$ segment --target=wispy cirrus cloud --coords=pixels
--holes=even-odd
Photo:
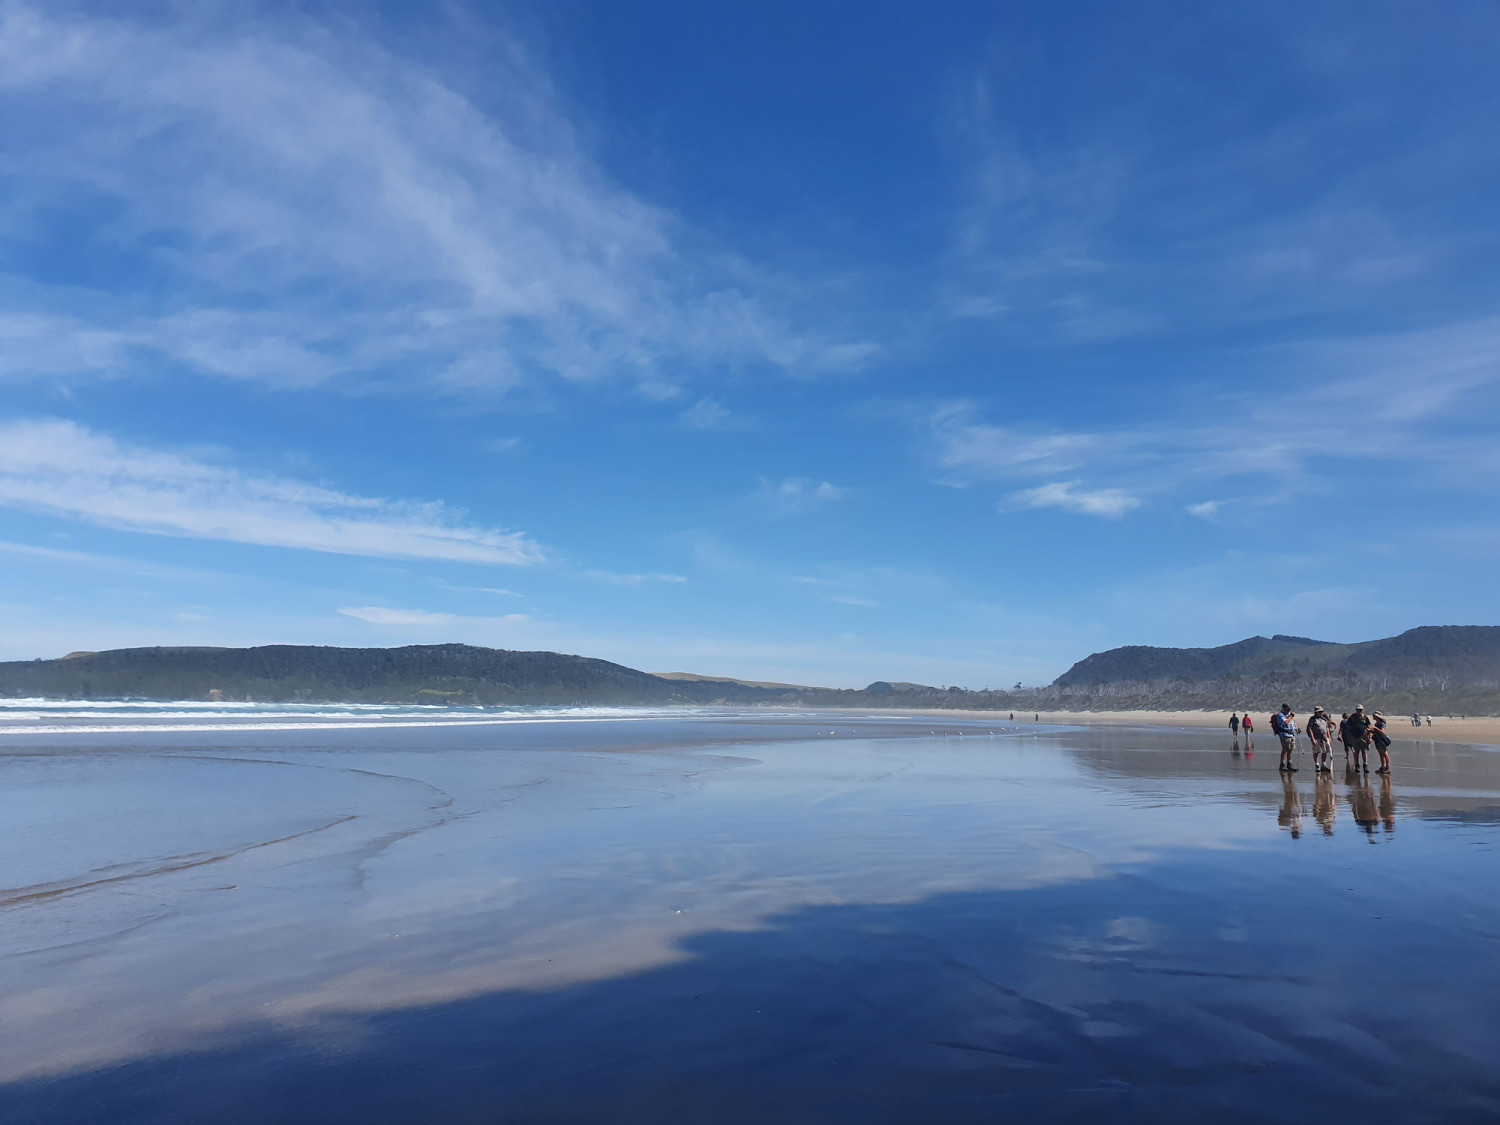
[[[510,614],[495,618],[485,617],[467,617],[448,613],[377,606],[339,608],[338,613],[373,625],[398,627],[449,626],[461,622],[467,624],[478,622],[499,623],[516,625],[531,621],[528,614]]]
[[[1012,492],[1002,507],[1002,511],[1009,507],[1036,508],[1055,508],[1072,513],[1109,518],[1117,518],[1140,506],[1141,499],[1121,489],[1111,488],[1090,490],[1082,487],[1079,481],[1049,483],[1036,488]]]
[[[817,482],[809,478],[786,478],[776,482],[763,478],[755,495],[756,500],[773,514],[785,516],[804,515],[846,498],[850,489],[825,481]]]
[[[0,506],[33,511],[129,531],[371,557],[527,566],[543,558],[542,549],[524,534],[475,526],[442,504],[363,497],[279,476],[252,474],[179,455],[129,446],[65,420],[32,420],[0,424]]]
[[[195,21],[149,21],[13,2],[0,4],[0,107],[28,124],[9,131],[0,166],[8,186],[0,240],[25,243],[43,211],[76,215],[75,238],[151,282],[149,311],[127,284],[88,295],[40,276],[9,279],[0,373],[53,376],[128,373],[148,361],[213,376],[290,386],[349,381],[378,386],[426,384],[463,392],[502,391],[541,372],[576,380],[618,374],[655,387],[654,369],[671,361],[813,370],[857,367],[872,346],[797,327],[773,284],[748,263],[697,250],[677,217],[613,183],[583,152],[545,77],[516,42],[498,37],[486,64],[491,82],[483,108],[445,76],[341,26],[336,36],[308,20],[222,10]]]
[[[951,483],[964,484],[979,480],[1001,480],[1020,475],[1067,471],[1118,442],[1120,438],[1090,433],[1049,430],[1043,427],[1028,428],[999,426],[983,421],[973,403],[963,401],[941,404],[928,417],[938,463]]]
[[[635,587],[653,583],[682,584],[688,582],[685,576],[669,573],[618,573],[602,569],[591,569],[583,572],[584,576],[592,581],[618,586]]]
[[[1173,496],[1189,514],[1207,520],[1229,502],[1276,503],[1317,488],[1373,459],[1404,462],[1409,471],[1470,491],[1491,489],[1500,460],[1491,435],[1500,412],[1500,319],[1476,318],[1425,328],[1360,336],[1334,336],[1266,346],[1241,359],[1252,368],[1270,368],[1275,374],[1244,377],[1242,387],[1207,398],[1197,386],[1184,388],[1146,424],[1136,421],[1090,431],[1050,428],[1045,421],[996,425],[987,421],[975,402],[950,402],[934,406],[917,426],[940,483],[961,486],[990,483],[1012,488],[1002,506],[1008,509],[1044,507],[1113,518],[1141,508],[1146,497]],[[1065,478],[1033,486],[1036,478]],[[1220,495],[1200,500],[1208,487]]]

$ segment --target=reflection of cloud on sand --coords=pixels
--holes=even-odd
[[[149,910],[83,894],[64,907],[8,916],[28,933],[25,973],[13,956],[0,961],[0,1076],[59,1074],[163,1051],[235,1040],[259,1026],[313,1026],[351,1014],[398,1010],[509,991],[554,990],[682,963],[703,933],[755,933],[791,911],[856,904],[915,904],[953,893],[1017,891],[1096,880],[1178,848],[1240,846],[1262,834],[1255,817],[1226,815],[1221,801],[1143,799],[1128,787],[1104,784],[1044,741],[1008,739],[869,740],[740,746],[737,760],[710,753],[562,753],[524,749],[528,728],[515,727],[514,747],[452,750],[286,749],[282,775],[405,778],[421,815],[381,817],[362,788],[344,803],[361,817],[361,837],[234,857],[194,879],[184,873],[152,882]],[[1149,922],[1121,915],[1107,940],[1126,950],[1149,940]],[[67,933],[83,910],[95,917],[90,946],[69,949]],[[584,751],[599,737],[597,724],[579,724],[573,744]],[[206,791],[194,797],[209,816],[215,799]],[[131,911],[132,929],[104,924]]]

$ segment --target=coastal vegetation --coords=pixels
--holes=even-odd
[[[986,691],[879,680],[861,689],[806,687],[672,673],[662,677],[599,659],[557,653],[501,650],[458,644],[373,648],[277,645],[248,648],[156,647],[77,653],[58,659],[0,663],[0,698],[112,699],[485,705],[748,705],[979,710],[1011,712],[1230,709],[1269,711],[1288,699],[1304,706],[1317,701],[1337,711],[1357,701],[1394,713],[1500,714],[1500,627],[1447,626],[1412,629],[1398,636],[1356,644],[1337,644],[1290,636],[1256,637],[1216,648],[1123,647],[1091,655],[1045,686]]]

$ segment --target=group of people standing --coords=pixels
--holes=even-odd
[[[1380,764],[1375,773],[1388,775],[1390,771],[1389,749],[1391,740],[1385,729],[1387,720],[1379,709],[1367,715],[1362,704],[1343,716],[1335,726],[1330,714],[1321,706],[1315,707],[1301,731],[1296,724],[1296,714],[1288,704],[1284,704],[1271,718],[1271,726],[1281,745],[1280,771],[1295,772],[1299,768],[1292,764],[1292,755],[1296,748],[1298,735],[1304,732],[1312,746],[1316,771],[1331,773],[1334,737],[1343,745],[1347,767],[1369,773],[1368,756],[1372,745],[1378,753]],[[1249,714],[1233,713],[1228,723],[1236,738],[1243,731],[1248,739],[1253,733],[1253,723]]]

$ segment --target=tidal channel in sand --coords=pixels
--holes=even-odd
[[[412,709],[35,707],[0,710],[0,1119],[8,1122],[893,1121],[1288,1119],[1494,1120],[1500,1113],[1500,862],[1500,753],[1480,746],[1397,740],[1394,779],[1279,777],[1270,739],[1253,751],[1212,730],[1036,727],[974,716],[728,713],[434,713]]]

